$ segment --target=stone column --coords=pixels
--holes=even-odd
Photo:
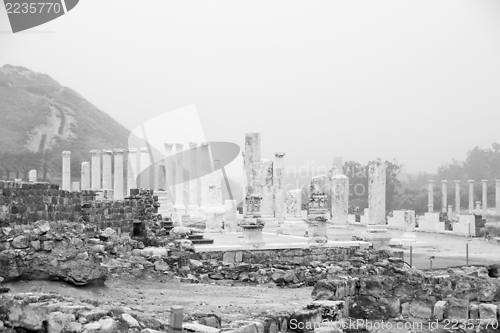
[[[308,230],[309,242],[322,244],[327,242],[328,239],[326,231],[326,225],[329,220],[330,213],[327,206],[327,197],[322,190],[325,184],[326,176],[322,175],[323,176],[316,176],[312,177],[310,186],[309,205],[307,216]]]
[[[99,150],[92,150],[91,153],[91,189],[94,190],[101,189],[101,164],[100,166],[101,158],[101,151]]]
[[[195,217],[199,215],[198,196],[198,188],[197,165],[197,152],[198,142],[189,142],[189,149],[190,147],[189,156],[189,169],[188,173],[189,177],[189,200],[188,213],[191,217]]]
[[[455,180],[455,210],[457,215],[460,215],[460,180]]]
[[[386,162],[376,161],[370,165],[369,170],[369,186],[368,193],[369,201],[368,199],[369,207],[369,225],[386,225],[386,204],[385,200],[386,192]]]
[[[29,181],[29,183],[36,183],[37,181],[37,170],[30,170],[29,173],[28,177]]]
[[[286,220],[302,220],[301,214],[302,198],[302,190],[300,189],[294,189],[296,190],[292,190],[288,191],[286,199]]]
[[[237,228],[237,201],[235,200],[225,200],[224,224],[224,227],[225,231],[230,232],[236,232]]]
[[[168,191],[167,207],[166,208],[168,213],[174,213],[174,199],[173,201],[175,190],[175,186],[173,186],[176,175],[175,170],[175,165],[174,160],[172,156],[173,143],[164,143],[164,166],[165,172],[166,188],[164,189]]]
[[[91,186],[90,185],[90,181],[91,177],[90,172],[90,163],[88,162],[82,162],[81,167],[81,190],[90,190]]]
[[[349,188],[349,179],[347,176],[340,174],[332,176],[331,181],[332,188],[331,191],[331,209],[332,223],[336,226],[346,227],[348,223],[348,210]]]
[[[470,180],[468,181],[469,185],[469,214],[473,214],[474,212],[474,180]]]
[[[450,218],[453,212],[453,207],[452,205],[448,205],[448,209],[447,214],[448,214],[448,218]]]
[[[402,241],[405,242],[416,242],[416,235],[415,230],[416,224],[415,215],[415,211],[411,210],[405,210],[404,213],[404,224],[403,229],[404,227]]]
[[[247,188],[247,179],[245,161],[245,154],[246,153],[242,152],[243,168],[242,187],[243,191],[242,200],[242,214],[245,215],[246,213],[246,198],[248,189]]]
[[[273,181],[273,161],[268,159],[261,159],[261,164],[260,173],[262,177],[261,182],[262,204],[261,208],[262,216],[265,218],[274,217],[274,204]]]
[[[434,199],[433,194],[434,180],[428,180],[428,212],[431,213],[433,212],[433,201]]]
[[[108,190],[112,189],[112,151],[110,150],[103,150],[102,161],[103,166],[102,167],[102,189]]]
[[[447,180],[442,180],[442,212],[446,212],[447,210]]]
[[[176,176],[176,187],[175,208],[177,215],[177,219],[182,219],[182,216],[186,214],[186,207],[184,204],[184,176],[183,153],[182,153],[184,144],[180,143],[175,143],[176,150],[175,154]]]
[[[142,171],[141,170],[140,177],[140,184],[141,188],[150,189],[151,189],[150,179],[151,163],[149,153],[149,151],[147,147],[142,147],[140,150],[140,163]]]
[[[476,209],[474,213],[475,214],[479,215],[481,211],[481,201],[476,201]]]
[[[62,154],[62,189],[66,191],[70,191],[71,189],[71,162],[70,164],[71,152],[69,151],[63,151]]]
[[[207,211],[209,204],[209,182],[210,174],[213,169],[211,166],[211,161],[209,149],[209,144],[206,142],[202,142],[199,151],[198,159],[200,160],[200,165],[203,175],[200,180],[200,210],[203,214]],[[211,171],[206,174],[204,174],[208,171]]]
[[[127,160],[128,158],[127,171],[127,191],[126,195],[129,196],[130,194],[130,190],[136,188],[137,188],[137,184],[136,179],[137,175],[134,171],[134,167],[138,166],[137,165],[137,149],[135,148],[130,148],[128,149],[128,153]]]
[[[123,155],[124,151],[121,149],[114,149],[114,175],[113,188],[114,200],[124,200],[123,169]]]
[[[482,213],[484,216],[487,212],[487,180],[482,180]]]
[[[81,190],[80,187],[80,182],[76,181],[74,182],[72,182],[71,191],[78,192]]]
[[[500,215],[500,179],[496,179],[496,198],[495,196],[496,204],[496,213]]]
[[[275,152],[274,175],[274,184],[275,210],[275,218],[280,224],[284,221],[286,213],[285,198],[286,200],[285,186],[284,182],[285,172],[284,158],[285,154],[284,152]]]

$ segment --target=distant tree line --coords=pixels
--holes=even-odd
[[[11,180],[16,178],[19,179],[28,180],[28,175],[29,171],[35,169],[37,172],[38,180],[43,181],[48,181],[51,177],[60,173],[62,155],[51,150],[47,150],[40,152],[25,151],[15,152],[17,153],[7,152],[0,152],[0,179]]]

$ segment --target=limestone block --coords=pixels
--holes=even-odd
[[[451,297],[447,299],[448,303],[445,309],[444,314],[444,318],[447,319],[463,320],[463,319],[467,320],[469,317],[469,301],[465,299],[458,299]]]
[[[485,321],[491,323],[496,322],[497,318],[498,306],[494,304],[490,304],[482,303],[480,304],[479,305],[479,317],[481,321]]]

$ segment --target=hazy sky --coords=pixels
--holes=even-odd
[[[465,158],[466,151],[475,146],[489,147],[493,142],[500,142],[500,1],[443,1],[374,1],[247,1],[83,0],[68,14],[25,33],[11,34],[5,9],[0,7],[0,64],[20,65],[49,75],[62,84],[72,88],[128,128],[133,129],[149,119],[168,111],[195,104],[208,141],[229,141],[243,146],[244,134],[248,132],[262,132],[262,158],[274,158],[274,152],[285,151],[285,164],[298,166],[303,164],[331,165],[333,155],[364,163],[375,158],[396,159],[410,172],[435,172],[442,161]]]

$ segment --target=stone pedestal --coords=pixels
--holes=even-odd
[[[455,180],[455,211],[457,215],[460,215],[460,180]]]
[[[114,149],[114,165],[113,182],[114,200],[124,200],[124,187],[123,182],[124,178],[123,169],[123,155],[124,151],[121,149]]]
[[[225,231],[230,232],[236,232],[237,230],[237,201],[235,200],[225,200],[224,222],[224,227]]]
[[[69,191],[71,190],[71,162],[70,164],[71,152],[69,151],[63,151],[62,154],[62,190]]]
[[[162,214],[162,218],[169,217],[170,217],[172,212],[168,208],[168,201],[169,196],[167,191],[159,190],[158,191],[154,191],[154,195],[158,197],[158,202],[160,206],[158,208],[158,214]]]
[[[446,212],[447,210],[447,180],[442,180],[442,212]]]
[[[326,220],[322,220],[312,221],[308,220],[307,222],[308,226],[308,231],[309,243],[316,244],[324,244],[328,242],[327,230],[326,225],[327,227],[327,222]]]
[[[469,209],[468,213],[471,214],[475,213],[474,212],[474,180],[470,180],[468,181],[469,185]]]
[[[268,159],[261,159],[261,166],[260,173],[262,177],[261,181],[261,185],[260,189],[262,198],[262,204],[261,211],[263,218],[274,218],[274,204],[273,181],[273,161]]]
[[[36,183],[37,181],[37,170],[30,170],[28,175],[29,183]]]
[[[402,242],[416,242],[417,238],[416,237],[415,227],[416,229],[415,211],[411,210],[405,210],[404,215],[404,226]]]
[[[483,215],[487,214],[487,180],[482,180],[482,213]]]
[[[248,245],[254,246],[256,247],[264,245],[265,243],[263,239],[262,232],[263,226],[255,225],[240,225],[240,226],[243,230],[243,244]]]
[[[349,188],[349,178],[344,175],[338,174],[331,177],[332,190],[331,191],[331,208],[332,224],[333,226],[347,228],[348,224],[348,210]]]
[[[374,225],[386,225],[386,204],[385,200],[386,192],[386,164],[380,161],[376,161],[370,165],[369,170],[369,187],[368,191],[369,216],[369,224]]]
[[[285,219],[286,212],[285,199],[286,197],[284,180],[285,174],[285,169],[284,160],[285,152],[275,152],[275,161],[273,171],[274,175],[273,176],[274,180],[273,181],[274,192],[275,204],[275,218],[279,224],[283,223]]]
[[[183,154],[181,153],[183,150],[183,144],[175,144],[176,150],[175,159],[176,179],[175,200],[174,205],[175,203],[175,209],[177,216],[186,215],[186,207],[184,204],[184,177]],[[181,224],[182,226],[182,221],[179,221]]]
[[[301,213],[302,197],[302,189],[296,189],[288,191],[285,202],[286,212],[285,220],[279,228],[278,233],[289,235],[304,235],[308,228],[307,222],[305,223]]]
[[[100,163],[101,159],[101,151],[99,150],[93,150],[89,153],[91,153],[91,189],[96,190],[101,189],[101,167]]]
[[[127,163],[127,189],[126,196],[130,196],[130,190],[133,189],[137,188],[137,183],[136,179],[138,171],[136,171],[137,163],[137,149],[135,148],[130,148],[129,150],[128,148]]]
[[[90,163],[88,162],[82,162],[81,167],[81,190],[90,190],[91,186],[90,181],[91,177],[90,172]]]
[[[433,204],[434,200],[433,191],[434,184],[434,180],[428,180],[428,212],[432,213],[434,205]]]
[[[103,150],[102,159],[102,189],[109,190],[113,188],[112,185],[112,151],[110,150]]]

